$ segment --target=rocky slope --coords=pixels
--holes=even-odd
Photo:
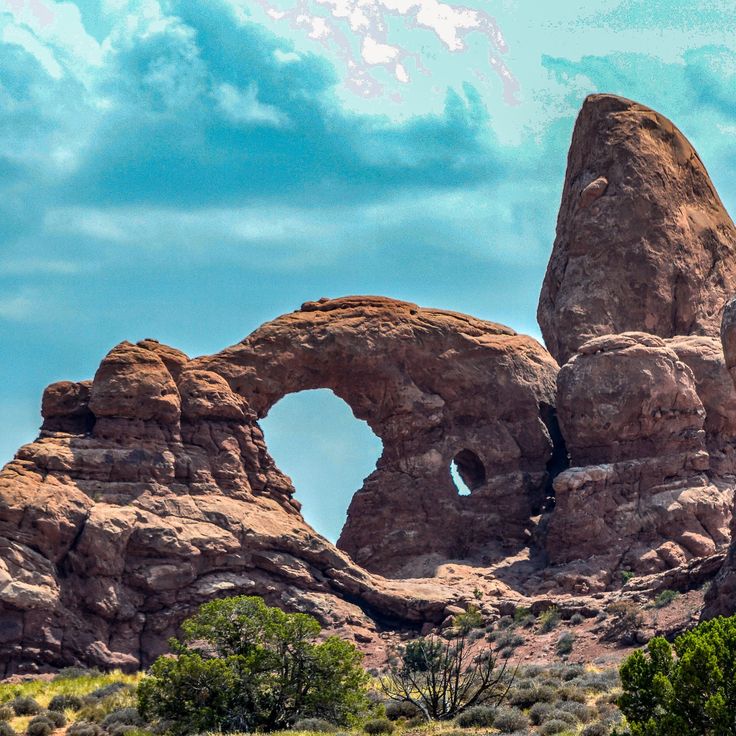
[[[235,346],[196,360],[153,340],[118,345],[104,358],[92,381],[55,383],[43,393],[41,434],[0,472],[0,675],[77,663],[134,668],[148,664],[195,606],[213,597],[238,593],[260,594],[273,604],[314,613],[329,628],[379,650],[392,631],[407,635],[445,624],[479,595],[488,619],[526,605],[536,612],[551,604],[590,615],[609,599],[672,587],[684,590],[702,585],[724,563],[707,600],[705,615],[736,610],[736,548],[729,550],[736,464],[736,305],[725,309],[721,342],[716,336],[724,303],[736,286],[736,233],[692,147],[670,122],[639,104],[600,94],[585,101],[573,137],[557,233],[539,306],[539,319],[552,356],[532,338],[472,317],[380,297],[322,299],[266,324]],[[258,422],[286,393],[328,387],[379,435],[384,448],[375,470],[354,495],[337,549],[305,524],[291,484],[269,457]],[[460,497],[449,473],[453,461],[472,492]],[[622,592],[621,572],[638,576]]]

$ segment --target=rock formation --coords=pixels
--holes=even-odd
[[[587,98],[575,124],[557,226],[557,233],[539,301],[538,318],[547,347],[562,366],[584,342],[593,337],[639,330],[666,338],[678,335],[718,335],[723,304],[736,292],[736,229],[724,208],[694,148],[669,120],[643,105],[613,95],[593,95]]]
[[[118,345],[105,357],[92,381],[55,383],[42,396],[42,433],[0,472],[0,674],[77,663],[132,668],[148,664],[195,606],[213,597],[248,592],[291,610],[311,611],[330,628],[368,645],[397,627],[416,631],[444,623],[480,591],[485,615],[512,611],[517,603],[541,611],[558,594],[618,595],[623,569],[642,575],[638,586],[701,584],[718,566],[729,544],[736,466],[736,319],[736,301],[722,308],[736,288],[736,232],[692,147],[668,120],[641,105],[607,94],[587,99],[575,127],[555,242],[540,300],[539,320],[552,356],[534,340],[499,324],[381,297],[320,299],[264,325],[239,344],[197,360],[153,340]],[[269,457],[258,422],[284,395],[312,388],[331,388],[384,443],[376,469],[355,493],[337,549],[305,524],[291,484]],[[736,549],[734,543],[710,593],[707,615],[736,610]],[[449,473],[453,461],[472,493],[459,496]],[[722,347],[715,336],[723,310]]]
[[[92,382],[52,384],[43,396],[44,423],[39,440],[22,448],[0,474],[0,672],[81,662],[104,667],[135,667],[148,664],[162,649],[181,621],[198,604],[220,594],[257,593],[285,607],[313,612],[334,630],[346,629],[366,642],[375,634],[375,619],[415,625],[442,619],[455,594],[436,584],[396,583],[371,576],[311,530],[301,518],[290,481],[273,466],[252,410],[218,375],[192,365],[182,353],[149,340],[135,345],[123,343],[107,354]]]
[[[554,480],[556,507],[550,521],[547,548],[552,564],[585,559],[584,568],[592,575],[597,571],[627,570],[641,574],[656,572],[711,554],[728,543],[733,493],[731,484],[714,485],[709,475],[710,462],[704,426],[708,421],[691,368],[660,337],[632,332],[595,338],[582,345],[576,355],[559,370],[557,404],[559,423],[569,451],[571,467]],[[702,353],[696,349],[690,356],[692,363],[701,359]],[[717,428],[720,416],[713,416],[709,423]],[[708,342],[703,362],[710,358]],[[715,384],[714,395],[722,385]]]
[[[447,558],[490,560],[527,546],[534,526],[531,517],[538,514],[545,499],[549,480],[546,467],[553,453],[548,423],[552,423],[557,364],[536,341],[504,327],[455,313],[377,297],[351,297],[307,303],[298,311],[268,322],[239,344],[195,363],[222,376],[262,418],[283,395],[306,389],[329,388],[350,406],[355,416],[366,421],[384,445],[376,468],[353,498],[338,546],[364,567],[383,573],[420,575]],[[460,497],[451,479],[450,466],[455,459],[473,494]]]

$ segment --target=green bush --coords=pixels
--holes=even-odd
[[[482,728],[492,726],[495,718],[495,709],[487,706],[475,706],[467,709],[460,714],[456,719],[456,724],[462,728],[471,728],[478,727]]]
[[[331,636],[317,643],[321,628],[315,618],[304,614],[287,614],[277,608],[267,607],[261,598],[241,596],[204,603],[197,614],[182,624],[184,643],[171,641],[176,657],[159,657],[138,687],[138,709],[145,719],[167,721],[173,734],[197,733],[207,731],[237,731],[272,730],[286,728],[299,718],[320,718],[338,724],[346,723],[349,717],[367,708],[366,687],[369,677],[360,665],[362,655],[353,644]],[[204,652],[197,650],[197,642],[206,647]]]
[[[104,730],[96,723],[80,720],[71,724],[67,730],[66,736],[105,736]]]
[[[656,637],[650,641],[645,652],[637,651],[624,661],[620,669],[623,692],[619,699],[619,705],[629,724],[632,736],[720,736],[734,733],[734,714],[736,710],[736,617],[725,618],[721,617],[700,624],[693,629],[676,638],[673,648],[664,638]]]
[[[16,732],[14,730],[10,725],[10,724],[4,721],[0,721],[0,736],[16,736]]]
[[[570,632],[565,632],[560,635],[556,642],[555,649],[557,655],[562,656],[572,653],[575,636]]]
[[[371,736],[376,736],[380,734],[390,734],[394,729],[394,724],[386,718],[376,718],[366,721],[363,727],[364,731]]]
[[[574,613],[570,619],[570,623],[574,626],[580,625],[585,622],[585,617],[580,613]]]
[[[555,606],[551,606],[545,610],[538,618],[541,632],[546,633],[551,631],[558,625],[560,618],[559,609]]]
[[[548,718],[550,713],[554,712],[554,708],[550,703],[538,702],[531,707],[528,714],[530,722],[534,725],[538,725]]]
[[[662,608],[670,604],[678,597],[678,593],[673,590],[664,590],[657,596],[654,602],[655,608]]]
[[[470,630],[481,628],[484,624],[482,615],[476,606],[470,604],[464,613],[458,614],[453,618],[453,626],[457,628],[460,631],[467,634]]]
[[[137,709],[132,707],[126,707],[111,712],[102,720],[101,725],[104,730],[109,730],[114,726],[119,724],[139,727],[144,725],[144,721],[139,714]]]
[[[405,701],[401,702],[394,701],[385,702],[385,714],[388,719],[393,721],[402,718],[411,719],[420,716],[424,720],[420,710],[415,705],[410,702]]]
[[[580,736],[608,736],[610,732],[610,727],[606,724],[598,720],[597,722],[590,724],[583,729]]]
[[[541,684],[526,688],[516,687],[509,690],[507,697],[507,702],[512,705],[524,708],[530,707],[538,703],[550,703],[557,699],[557,693],[554,688],[548,685]]]
[[[77,711],[83,707],[83,701],[81,697],[75,695],[63,694],[53,696],[49,703],[49,710],[59,711],[70,710]]]
[[[18,696],[9,703],[17,716],[37,715],[41,712],[42,708],[38,702],[33,698],[29,696]]]
[[[494,727],[502,731],[512,732],[522,730],[528,726],[528,718],[522,711],[514,707],[501,707],[496,710],[494,722]]]
[[[67,722],[67,720],[63,712],[58,711],[49,709],[43,713],[43,717],[47,719],[53,724],[55,728],[61,728],[65,726]]]
[[[15,713],[12,707],[4,704],[5,705],[0,705],[0,722],[7,721],[15,717]]]
[[[543,723],[539,728],[539,734],[542,736],[551,736],[555,734],[560,734],[570,730],[570,724],[563,720],[557,719],[553,719]]]
[[[26,732],[27,736],[50,736],[54,729],[54,726],[52,722],[43,716],[37,716],[30,721],[27,727]]]

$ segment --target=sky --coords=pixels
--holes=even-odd
[[[0,464],[37,435],[41,392],[52,381],[90,379],[104,354],[120,341],[153,337],[193,355],[212,353],[243,338],[260,324],[322,295],[377,294],[467,312],[541,338],[534,318],[538,293],[551,247],[572,126],[586,94],[611,91],[650,105],[673,120],[696,146],[729,211],[736,212],[736,4],[731,0],[559,0],[548,4],[532,0],[117,0],[0,0]],[[339,532],[350,497],[375,465],[381,442],[329,391],[289,395],[263,421],[267,442],[280,467],[292,477],[308,521],[333,540]]]

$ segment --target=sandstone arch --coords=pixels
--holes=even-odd
[[[236,346],[197,361],[197,366],[222,375],[262,418],[283,395],[307,389],[328,388],[345,401],[359,419],[365,420],[382,442],[384,449],[375,469],[352,500],[338,545],[367,569],[394,574],[426,573],[433,560],[460,557],[490,560],[502,551],[527,544],[532,528],[530,518],[544,496],[548,480],[546,466],[553,450],[549,432],[542,418],[542,405],[553,404],[557,364],[535,340],[500,325],[452,312],[424,308],[387,298],[360,296],[306,303],[301,309],[268,322]],[[477,455],[488,475],[470,496],[459,497],[449,476],[449,463],[464,449]]]

